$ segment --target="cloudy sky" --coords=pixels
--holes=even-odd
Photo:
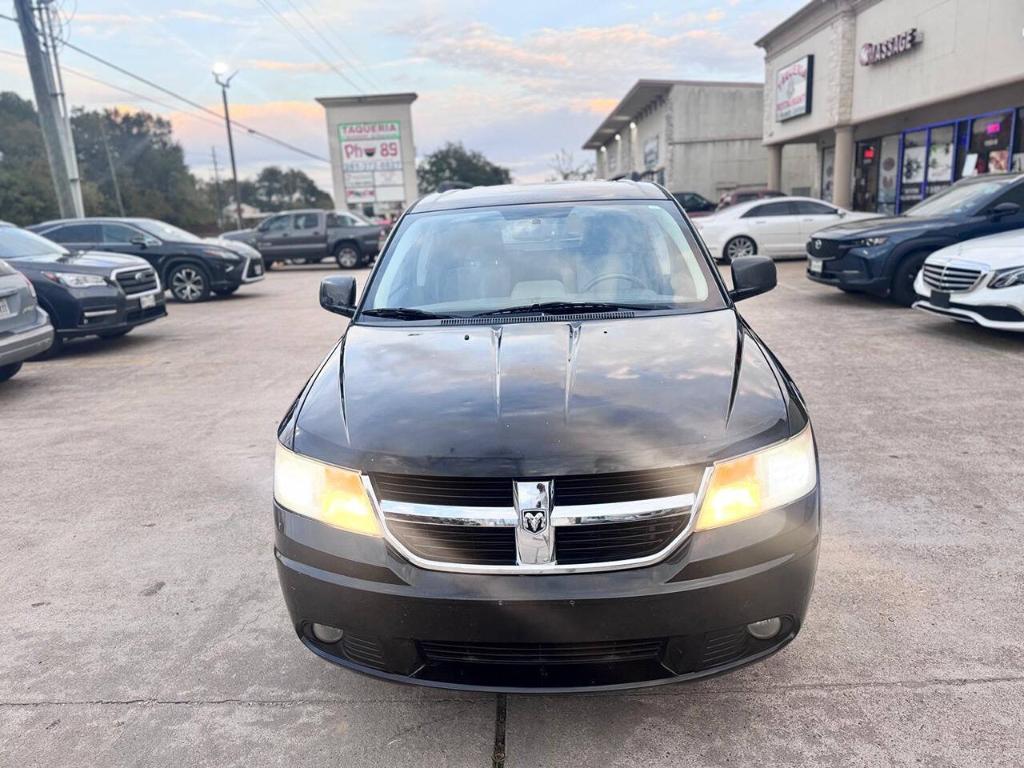
[[[805,0],[689,0],[633,2],[553,2],[549,0],[346,0],[194,0],[169,4],[159,0],[58,0],[64,18],[63,35],[69,42],[219,112],[219,93],[209,72],[214,61],[226,61],[239,71],[231,87],[232,116],[322,157],[328,155],[324,115],[313,97],[377,92],[416,91],[413,118],[418,156],[448,140],[461,141],[509,168],[520,181],[543,179],[551,156],[564,147],[584,158],[581,145],[637,78],[762,80],[764,60],[752,41],[802,6]],[[208,175],[212,145],[224,162],[227,154],[223,125],[77,52],[63,50],[69,103],[90,108],[113,106],[154,111],[169,117],[194,171]],[[329,190],[329,165],[236,132],[236,151],[243,176],[271,163],[302,167]],[[32,97],[17,26],[0,18],[0,88]],[[10,0],[0,0],[0,13],[14,15]]]

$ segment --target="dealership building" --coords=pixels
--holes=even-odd
[[[776,185],[786,178],[792,165],[805,163],[805,147],[813,146],[816,168],[814,193],[837,204],[859,210],[898,213],[964,177],[1024,168],[1024,0],[813,0],[756,42],[766,52],[763,134],[768,153],[768,184]]]
[[[316,100],[325,108],[332,174],[334,202],[338,208],[346,207],[370,215],[398,214],[418,197],[411,105],[418,98],[416,93],[397,93],[342,97],[321,97]]]
[[[582,147],[596,152],[596,176],[605,179],[629,178],[655,181],[675,192],[696,192],[715,201],[722,193],[740,186],[763,186],[768,178],[768,152],[762,143],[762,123],[764,88],[763,83],[645,80],[638,81]],[[795,194],[809,194],[813,181],[813,147],[795,149],[794,158],[803,155],[804,163],[791,163],[776,182],[776,188]]]

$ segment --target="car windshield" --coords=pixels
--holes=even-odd
[[[980,206],[988,202],[991,197],[1005,189],[1009,185],[1016,181],[1020,177],[1008,176],[1009,177],[995,178],[956,185],[919,203],[906,211],[905,215],[918,217],[939,216],[972,213]]]
[[[135,222],[138,226],[148,233],[162,240],[174,242],[191,242],[195,243],[202,242],[201,238],[187,231],[161,221],[145,219],[147,220],[139,220]]]
[[[700,310],[725,306],[723,295],[711,275],[710,268],[673,204],[668,202],[626,201],[503,206],[414,214],[404,218],[369,288],[362,312],[387,317],[388,310],[405,309],[399,318],[418,319],[423,315],[467,315],[552,309],[570,312],[611,308]]]
[[[55,254],[64,255],[69,253],[64,247],[31,232],[13,227],[0,227],[0,258],[10,259],[27,258],[38,256],[51,256]]]

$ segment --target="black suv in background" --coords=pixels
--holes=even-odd
[[[813,234],[807,244],[808,260],[807,276],[812,280],[852,292],[864,292],[890,298],[909,307],[918,298],[913,287],[915,278],[929,254],[941,248],[969,239],[1024,227],[1024,174],[998,174],[963,179],[944,191],[916,205],[900,216],[849,221]]]
[[[333,257],[340,268],[350,269],[369,264],[378,252],[383,233],[381,228],[348,211],[328,211],[316,209],[279,212],[264,220],[254,229],[237,230],[223,234],[222,239],[241,241],[259,250],[268,269],[276,262],[292,260],[308,263],[317,263],[328,257]]]
[[[193,234],[174,226],[154,219],[136,218],[86,218],[80,219],[48,221],[28,228],[34,232],[74,250],[101,250],[142,257],[157,270],[165,287],[170,290],[175,299],[186,303],[206,300],[212,292],[223,297],[234,293],[241,285],[263,279],[263,265],[260,258],[240,254],[231,248],[204,240]]]
[[[28,278],[37,293],[38,304],[49,314],[54,330],[53,342],[46,355],[57,355],[66,339],[93,335],[108,339],[123,336],[139,325],[154,321],[167,315],[162,286],[155,271],[146,261],[132,256],[97,252],[71,252],[49,240],[22,229],[0,222],[0,257]]]

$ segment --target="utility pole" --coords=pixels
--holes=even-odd
[[[119,183],[107,135],[104,123],[106,119],[106,113],[100,115],[99,128],[112,180],[120,217],[124,218],[126,215],[120,190]]]
[[[237,75],[237,71],[224,78],[228,68],[223,64],[219,63],[214,65],[213,74],[216,82],[221,88],[224,113],[226,126],[232,172],[235,208],[237,224],[237,229],[243,229],[243,224],[239,185],[236,164],[233,142],[232,129],[229,112],[227,90],[233,77]]]
[[[215,146],[211,146],[211,154],[213,166],[215,186],[216,211],[217,217],[218,228],[223,228],[223,206],[220,183],[219,170]]]
[[[57,105],[49,85],[49,60],[44,58],[40,45],[39,35],[31,5],[31,0],[13,0],[33,86],[47,158],[61,216],[65,218],[78,217],[70,181],[62,131],[58,117]]]
[[[57,99],[57,108],[64,134],[64,151],[77,217],[84,217],[84,211],[79,170],[69,111],[67,105],[57,46],[57,38],[53,16],[53,0],[39,0],[37,7],[39,26],[44,33],[44,53],[50,60],[51,68],[48,74],[51,94]]]

